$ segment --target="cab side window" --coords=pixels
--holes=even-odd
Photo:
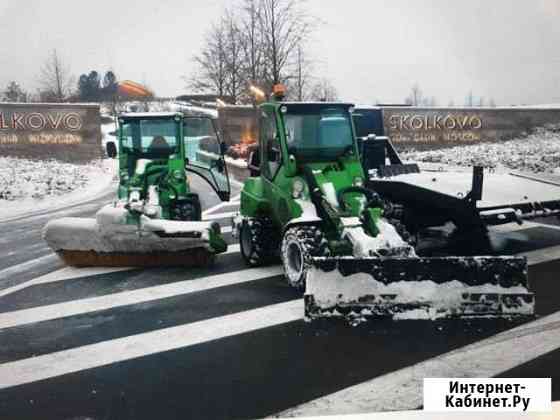
[[[282,159],[280,141],[278,135],[277,127],[274,115],[264,112],[261,119],[261,135],[264,140],[263,161],[262,169],[265,176],[270,179],[273,179],[281,165]]]

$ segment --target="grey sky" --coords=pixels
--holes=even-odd
[[[317,0],[307,0],[306,8],[321,21],[310,44],[313,55],[320,60],[316,72],[334,81],[342,99],[366,103],[379,99],[385,102],[402,102],[414,82],[418,82],[426,95],[435,96],[441,106],[453,100],[460,105],[471,88],[475,96],[493,97],[498,104],[560,103],[560,0]],[[111,67],[120,78],[146,82],[160,95],[172,96],[185,92],[181,77],[192,70],[191,57],[200,49],[205,30],[232,1],[220,0],[98,0],[93,2],[80,0],[0,0],[0,37],[3,46],[0,56],[0,87],[14,79],[30,90],[36,88],[39,69],[50,49],[56,48],[77,76],[92,69],[103,71]]]

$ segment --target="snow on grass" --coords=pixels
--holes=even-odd
[[[115,161],[110,160],[96,161],[80,165],[53,160],[43,161],[9,157],[0,157],[0,217],[18,216],[33,211],[42,210],[75,202],[80,202],[104,191],[111,185],[115,171]]]
[[[408,150],[401,153],[403,160],[461,166],[481,165],[485,167],[497,168],[502,167],[515,170],[534,172],[558,172],[560,167],[560,125],[539,128],[527,136],[506,141],[458,146],[449,148],[425,151]]]

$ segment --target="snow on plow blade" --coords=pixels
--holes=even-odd
[[[528,287],[527,263],[525,258],[513,257],[448,257],[426,258],[383,258],[317,257],[311,259],[307,274],[305,299],[305,319],[310,320],[328,317],[343,317],[353,321],[379,317],[391,317],[395,319],[432,319],[463,317],[499,317],[510,318],[522,316],[528,317],[534,315],[534,298]]]
[[[97,266],[138,266],[142,267],[165,266],[203,266],[211,263],[216,253],[225,251],[225,249],[215,249],[211,247],[209,237],[211,229],[216,229],[213,222],[181,222],[144,218],[139,225],[126,223],[126,210],[107,206],[98,212],[95,219],[81,218],[63,218],[50,221],[43,230],[43,237],[49,246],[69,265],[78,267]]]

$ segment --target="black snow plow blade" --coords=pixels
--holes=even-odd
[[[502,318],[529,317],[534,314],[534,295],[529,291],[526,259],[518,257],[449,257],[427,258],[384,258],[318,257],[311,259],[307,274],[305,298],[305,319],[310,320],[328,317],[341,317],[356,321],[372,318],[415,319],[430,319],[474,317],[498,317]]]

